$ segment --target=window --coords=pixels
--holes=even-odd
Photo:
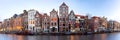
[[[63,18],[63,21],[65,21],[65,18]]]
[[[62,11],[64,14],[66,10],[64,7]]]
[[[63,11],[65,11],[65,8],[63,8]]]
[[[65,24],[62,25],[65,26]]]
[[[53,23],[51,23],[52,25],[53,27]]]
[[[56,23],[55,24],[56,26]]]
[[[34,21],[32,21],[32,24],[34,24]]]

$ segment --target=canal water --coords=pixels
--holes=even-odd
[[[0,34],[0,40],[120,40],[120,32],[118,33],[109,33],[99,34],[85,35],[55,35],[57,36],[53,35],[22,35],[8,34]]]

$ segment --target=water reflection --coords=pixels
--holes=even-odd
[[[87,35],[65,35],[57,36],[53,35],[55,36],[49,35],[22,35],[8,34],[0,34],[0,40],[119,40],[120,38],[120,33],[108,33],[106,34],[101,34]]]

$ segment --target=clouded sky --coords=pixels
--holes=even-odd
[[[105,16],[109,19],[111,19],[115,20],[120,21],[120,15],[119,17],[120,13],[120,0],[0,0],[0,6],[1,4],[0,9],[0,20],[5,20],[3,19],[9,18],[15,14],[19,14],[22,13],[22,12],[25,8],[26,10],[33,9],[37,10],[41,13],[48,13],[49,15],[49,13],[53,8],[58,11],[60,10],[58,10],[60,5],[64,2],[69,6],[69,12],[71,10],[75,10],[73,11],[77,14],[84,15],[89,13],[90,14],[93,16]]]

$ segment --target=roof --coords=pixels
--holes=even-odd
[[[2,23],[1,21],[0,23]]]
[[[65,3],[64,1],[60,6],[61,8],[61,6],[65,6],[68,7]]]
[[[85,18],[88,16],[79,15],[75,15],[76,17]]]
[[[62,4],[62,5],[66,5],[64,1]]]

